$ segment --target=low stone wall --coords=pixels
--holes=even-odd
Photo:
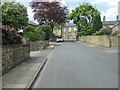
[[[28,58],[30,58],[30,45],[4,45],[6,46],[2,46],[2,71],[3,75],[8,72],[8,71],[12,69],[23,61]]]
[[[83,36],[79,37],[79,41],[92,44],[94,45],[106,47],[118,47],[120,44],[120,42],[117,41],[120,39],[120,36],[110,36],[106,35],[102,35],[100,36]]]
[[[48,45],[49,45],[49,41],[36,41],[34,42],[30,42],[30,50],[33,51],[41,50],[42,49]]]

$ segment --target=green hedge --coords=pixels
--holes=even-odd
[[[24,30],[23,34],[24,36],[29,38],[31,40],[29,41],[43,40],[49,40],[51,36],[51,29],[49,25],[43,25],[35,28],[31,26],[27,26]]]

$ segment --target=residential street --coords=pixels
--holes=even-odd
[[[95,48],[90,46],[75,42],[74,40],[70,40],[72,41],[68,41],[57,43],[54,45],[56,46],[53,53],[45,66],[42,72],[38,78],[34,86],[34,88],[117,88],[118,86],[118,61],[117,54],[109,53],[99,48]]]

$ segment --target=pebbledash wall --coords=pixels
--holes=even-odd
[[[81,36],[79,37],[79,41],[92,44],[94,45],[106,47],[116,47],[120,46],[120,42],[119,39],[120,41],[120,36],[113,36],[105,35],[101,35],[99,36]]]
[[[35,42],[30,42],[30,51],[35,51],[44,49],[44,46],[45,48],[48,44],[49,46],[49,41],[33,41]]]
[[[23,61],[28,58],[30,58],[30,45],[6,45],[4,46],[3,44],[2,49],[2,71],[3,75],[12,69]]]

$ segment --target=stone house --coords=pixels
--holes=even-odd
[[[104,29],[105,28],[108,27],[113,28],[113,26],[117,24],[119,22],[118,17],[117,15],[116,20],[117,21],[106,21],[106,17],[104,16],[102,24]]]
[[[71,23],[67,23],[64,25],[63,34],[62,36],[66,39],[75,39],[77,34],[77,28],[75,24]],[[57,36],[61,36],[61,30],[57,30],[59,29],[55,30],[54,29],[54,34]]]
[[[39,26],[40,25],[32,21],[28,21],[28,25],[35,27]],[[23,29],[21,29],[17,32],[23,32]]]
[[[67,23],[65,26],[64,30],[63,31],[63,37],[67,39],[75,39],[77,34],[77,29],[76,24],[71,23]]]
[[[119,22],[113,26],[112,29],[113,33],[115,31],[117,31],[119,30],[120,32],[120,22]]]

